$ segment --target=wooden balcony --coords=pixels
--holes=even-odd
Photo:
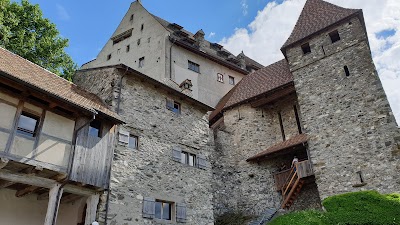
[[[304,183],[304,179],[314,175],[311,164],[308,159],[303,161],[299,162],[291,169],[280,172],[274,175],[277,191],[281,191],[283,199],[282,208],[289,208],[293,203],[296,198],[300,192],[302,187]]]

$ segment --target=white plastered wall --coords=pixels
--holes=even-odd
[[[37,200],[37,195],[28,195],[24,197],[19,198],[15,197],[15,190],[5,189],[0,189],[0,225],[43,225],[47,210],[47,200]],[[59,212],[58,214],[57,225],[75,225],[81,222],[82,215],[85,203],[85,198],[74,202],[66,204],[60,204]]]

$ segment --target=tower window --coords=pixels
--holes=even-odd
[[[144,29],[144,24],[142,24],[141,27],[141,31],[145,30]]]
[[[341,39],[339,34],[337,30],[334,31],[330,33],[329,34],[330,38],[332,43],[334,43],[340,40]]]
[[[137,45],[140,45],[141,41],[141,39],[138,39],[137,41]]]
[[[350,74],[349,70],[347,66],[344,66],[345,75],[348,77],[350,76]]]
[[[229,84],[234,85],[235,85],[235,81],[234,77],[230,76],[229,77]]]
[[[126,52],[129,52],[130,50],[130,45],[127,45],[126,48]]]
[[[283,140],[284,142],[286,139],[284,128],[282,116],[281,112],[278,112],[278,116],[280,127]]]
[[[304,55],[307,54],[311,53],[311,48],[309,44],[310,43],[306,43],[302,45],[301,46],[302,50]]]
[[[130,21],[133,21],[134,17],[134,15],[133,13],[130,17]]]
[[[224,83],[224,79],[223,74],[218,73],[217,76],[217,81],[223,83]]]
[[[112,57],[112,55],[110,53],[107,57],[107,61],[111,59]]]

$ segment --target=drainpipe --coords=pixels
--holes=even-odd
[[[77,141],[77,136],[78,132],[93,121],[95,120],[97,114],[98,114],[97,112],[93,110],[92,112],[92,114],[93,112],[92,119],[87,122],[76,130],[74,133],[73,137],[74,143],[73,147],[74,149],[72,153],[71,163],[70,167],[68,171],[67,178],[61,185],[58,191],[57,195],[57,199],[59,199],[61,196],[61,189],[67,184],[70,179],[71,174],[73,166],[73,164],[75,156],[75,152]],[[52,225],[56,225],[56,214],[58,213],[58,209],[56,210],[55,211],[53,217]],[[59,207],[59,206],[60,205],[56,206]]]
[[[169,41],[170,39],[172,43],[170,47],[170,66],[169,70],[170,68],[169,74],[169,78],[172,79],[172,48],[176,41],[173,37],[172,39],[170,35],[169,36]]]

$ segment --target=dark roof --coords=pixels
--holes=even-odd
[[[238,63],[233,63],[231,59],[236,59],[239,63],[239,59],[240,53],[237,57],[230,52],[225,49],[220,45],[216,43],[211,43],[205,40],[207,47],[202,49],[200,49],[195,40],[196,34],[191,33],[175,23],[171,23],[155,15],[151,14],[165,29],[171,33],[171,40],[180,46],[197,54],[199,54],[210,59],[227,67],[243,74],[248,74],[250,71],[247,70]],[[264,67],[263,65],[248,57],[243,54],[245,57],[245,65],[253,68],[258,69]],[[204,31],[200,30],[196,33],[204,34]],[[213,46],[218,47],[213,49]]]
[[[282,51],[291,45],[301,41],[322,30],[334,24],[350,17],[362,11],[359,9],[349,9],[343,8],[321,0],[307,0],[299,18],[290,36],[282,47]]]
[[[261,152],[247,159],[246,161],[252,161],[260,159],[272,154],[289,148],[294,147],[301,144],[306,143],[308,139],[308,136],[305,134],[299,134],[287,140],[274,145],[264,151]]]
[[[293,77],[290,71],[287,61],[284,59],[279,61],[268,66],[258,70],[248,75],[241,80],[228,94],[223,97],[217,105],[215,111],[210,115],[209,120],[213,120],[215,116],[219,115],[223,110],[234,106],[243,102],[249,101],[259,96],[270,92],[293,82]]]
[[[1,75],[13,80],[16,82],[26,84],[28,87],[37,89],[53,97],[76,107],[92,112],[99,112],[119,122],[122,122],[118,114],[109,109],[105,103],[97,96],[86,91],[80,88],[76,85],[45,69],[11,52],[5,49],[0,47],[0,69]]]

